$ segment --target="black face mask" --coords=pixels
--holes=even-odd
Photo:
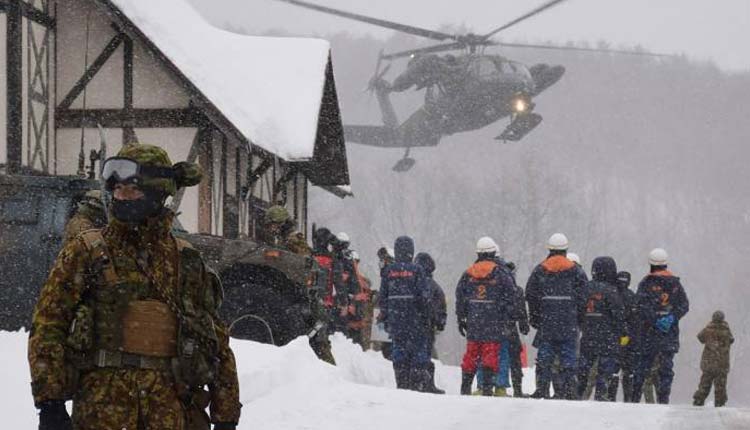
[[[148,218],[156,216],[163,210],[164,195],[161,193],[148,190],[144,192],[144,197],[137,200],[124,200],[112,199],[111,207],[114,218],[122,222],[132,224],[138,224],[142,223]]]

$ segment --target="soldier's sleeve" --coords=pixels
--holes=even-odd
[[[217,275],[210,271],[206,271],[206,282],[211,288],[214,295],[221,298],[216,300],[213,311],[213,315],[219,346],[219,361],[218,374],[215,382],[209,385],[209,389],[211,397],[210,408],[211,422],[216,423],[239,423],[241,404],[239,400],[239,384],[235,357],[229,345],[229,330],[217,313],[223,294],[220,281]]]
[[[68,222],[65,227],[64,236],[64,244],[72,240],[82,232],[88,230],[92,229],[97,228],[95,224],[87,217],[77,212]]]
[[[649,293],[648,290],[648,285],[645,279],[640,282],[637,289],[636,298],[638,313],[642,322],[653,324],[656,319],[656,312]]]
[[[58,255],[47,280],[41,290],[40,295],[34,310],[28,344],[28,359],[30,368],[32,393],[36,404],[46,400],[62,400],[71,393],[68,392],[71,374],[65,363],[65,343],[78,304],[85,289],[85,276],[87,272],[88,254],[82,239],[76,238],[67,242]]]
[[[697,336],[697,340],[698,339],[700,343],[705,344],[706,340],[707,332],[708,331],[707,328],[705,328],[701,330]]]

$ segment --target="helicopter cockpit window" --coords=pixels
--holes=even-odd
[[[477,74],[481,77],[494,76],[498,75],[498,69],[496,65],[493,61],[488,58],[479,58],[474,62],[474,66]]]

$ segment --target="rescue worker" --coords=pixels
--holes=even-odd
[[[499,259],[510,271],[514,282],[515,290],[515,308],[518,319],[508,323],[504,336],[508,343],[509,359],[509,364],[513,393],[513,397],[522,398],[527,396],[522,391],[523,369],[522,363],[523,345],[519,333],[525,336],[529,333],[530,329],[528,319],[528,315],[524,298],[524,291],[521,287],[517,285],[515,274],[516,266],[513,262],[509,262]]]
[[[261,229],[258,238],[260,242],[267,245],[284,249],[296,254],[303,255],[310,255],[311,251],[304,236],[304,234],[294,229],[294,221],[285,207],[280,205],[274,205],[267,210],[264,216]]]
[[[75,212],[71,217],[66,224],[64,232],[64,243],[69,242],[82,232],[87,230],[103,228],[107,223],[107,214],[102,198],[102,194],[100,190],[94,190],[86,192],[76,206]]]
[[[363,314],[357,315],[357,309],[354,301],[356,293],[360,290],[349,248],[350,242],[349,236],[346,233],[340,232],[331,243],[333,258],[333,269],[335,290],[342,293],[338,307],[338,312],[334,312],[333,318],[335,330],[342,333],[355,343],[361,343],[361,338],[357,332],[353,332],[349,330],[348,324],[351,319],[363,318]],[[360,306],[359,309],[362,313],[365,309]]]
[[[325,321],[325,327],[321,327],[310,339],[310,344],[318,357],[322,360],[335,365],[335,361],[332,351],[329,336],[334,330],[333,322],[339,308],[343,306],[341,299],[346,297],[346,291],[337,291],[334,281],[334,257],[331,251],[331,245],[335,240],[335,236],[326,228],[313,228],[313,245],[312,256],[317,264],[317,273],[315,273],[315,281],[312,287],[315,300],[318,305],[315,309],[321,313],[316,317],[320,320]]]
[[[631,280],[631,276],[629,272],[622,271],[618,272],[617,287],[618,293],[623,304],[625,319],[625,325],[627,336],[620,341],[620,350],[619,361],[621,372],[621,380],[624,402],[631,402],[635,367],[638,363],[639,351],[638,347],[640,340],[638,336],[635,332],[638,326],[638,313],[636,295],[629,287]],[[610,387],[610,399],[616,398],[617,388],[616,384]]]
[[[392,360],[397,388],[426,392],[429,384],[430,342],[430,304],[431,296],[424,272],[420,267],[412,262],[414,255],[414,241],[407,236],[401,236],[395,240],[395,261],[384,268],[380,291],[380,318],[393,341]]]
[[[730,368],[730,348],[734,340],[723,311],[717,311],[713,313],[711,322],[698,334],[697,338],[704,346],[701,361],[702,374],[698,389],[694,395],[693,406],[703,406],[712,386],[714,386],[714,406],[719,407],[724,406],[728,400],[726,390],[727,378]]]
[[[66,243],[60,253],[42,290],[34,312],[28,348],[34,403],[40,410],[40,429],[66,429],[208,429],[210,425],[205,409],[210,403],[210,419],[216,429],[235,429],[240,417],[239,389],[234,355],[230,349],[227,329],[216,313],[222,301],[221,286],[217,276],[206,267],[199,253],[186,242],[173,236],[171,230],[175,214],[164,207],[165,199],[179,188],[198,184],[201,176],[197,166],[184,162],[173,165],[165,151],[155,145],[126,145],[104,164],[102,178],[113,198],[109,207],[109,222],[104,229],[85,231]],[[67,399],[73,399],[72,423],[64,406]]]
[[[430,311],[430,324],[431,328],[430,333],[430,343],[431,357],[437,359],[437,353],[435,347],[436,337],[438,333],[444,331],[447,318],[447,305],[445,295],[443,289],[434,279],[433,275],[436,268],[435,263],[431,256],[427,253],[418,253],[415,259],[415,263],[421,267],[425,273],[427,283],[430,289],[431,294]],[[445,394],[445,391],[435,386],[435,367],[434,362],[430,359],[428,370],[431,377],[426,391],[437,394]]]
[[[349,299],[350,301],[347,324],[348,336],[353,341],[361,346],[363,350],[367,350],[369,343],[369,328],[371,325],[371,308],[370,304],[372,293],[370,280],[361,273],[359,264],[361,259],[356,251],[351,250],[349,254],[352,264],[355,282],[350,283]]]
[[[595,385],[595,400],[602,401],[615,401],[610,395],[612,386],[617,387],[619,367],[618,362],[620,339],[627,337],[625,326],[624,308],[616,286],[617,282],[617,270],[615,261],[610,257],[598,257],[593,261],[591,270],[592,280],[586,286],[585,296],[586,306],[581,328],[580,353],[578,371],[578,396],[582,399],[586,389],[589,373],[596,363],[597,367]]]
[[[496,262],[498,247],[490,237],[482,237],[476,243],[477,261],[467,269],[461,277],[456,288],[456,311],[460,335],[467,337],[467,347],[461,364],[462,372],[461,395],[471,395],[471,387],[479,362],[481,362],[483,377],[478,383],[484,396],[493,396],[496,375],[499,369],[499,355],[504,326],[510,321],[516,320],[515,303],[516,291],[512,276],[505,266],[500,265]]]
[[[687,296],[679,278],[673,275],[667,268],[668,254],[664,249],[656,248],[649,253],[650,272],[640,283],[637,290],[638,307],[641,323],[639,334],[642,339],[642,356],[634,379],[633,402],[639,402],[646,375],[658,355],[660,360],[658,373],[657,394],[657,403],[668,404],[674,375],[673,368],[673,359],[679,348],[679,320],[686,315],[689,309],[689,304]]]
[[[529,324],[537,330],[534,342],[538,349],[537,358],[537,388],[531,398],[548,398],[553,364],[557,357],[560,362],[560,380],[562,386],[560,392],[555,392],[556,398],[574,399],[576,395],[576,352],[578,333],[578,325],[583,312],[586,280],[582,271],[571,261],[566,258],[568,239],[560,232],[551,236],[547,244],[549,256],[533,270],[527,283],[526,292],[529,314]]]
[[[374,322],[372,328],[372,346],[375,351],[380,351],[385,359],[391,361],[392,346],[392,342],[387,332],[385,332],[385,328],[381,318],[379,318],[380,312],[379,304],[380,302],[380,291],[373,291],[373,296],[372,300],[373,306],[373,318]],[[377,250],[378,263],[381,279],[384,275],[384,269],[390,264],[394,262],[394,257],[392,248],[384,246]]]

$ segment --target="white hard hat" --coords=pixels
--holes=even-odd
[[[336,237],[339,242],[344,242],[349,243],[350,241],[350,239],[347,233],[343,232],[339,232]]]
[[[660,248],[654,248],[649,254],[649,258],[648,258],[650,265],[657,266],[662,266],[667,265],[668,261],[668,254],[664,249]]]
[[[560,233],[554,233],[549,239],[547,245],[547,249],[552,250],[568,250],[568,239],[564,234]]]
[[[479,253],[489,253],[498,252],[499,248],[495,241],[490,237],[485,236],[479,239],[476,244],[476,251],[479,255]]]
[[[395,252],[393,248],[391,247],[387,247],[386,249],[388,256],[395,259]]]
[[[350,255],[353,260],[355,260],[359,261],[360,259],[358,252],[354,250],[352,250]]]
[[[568,260],[569,260],[580,265],[581,263],[581,261],[579,255],[575,253],[569,252],[566,255]]]

